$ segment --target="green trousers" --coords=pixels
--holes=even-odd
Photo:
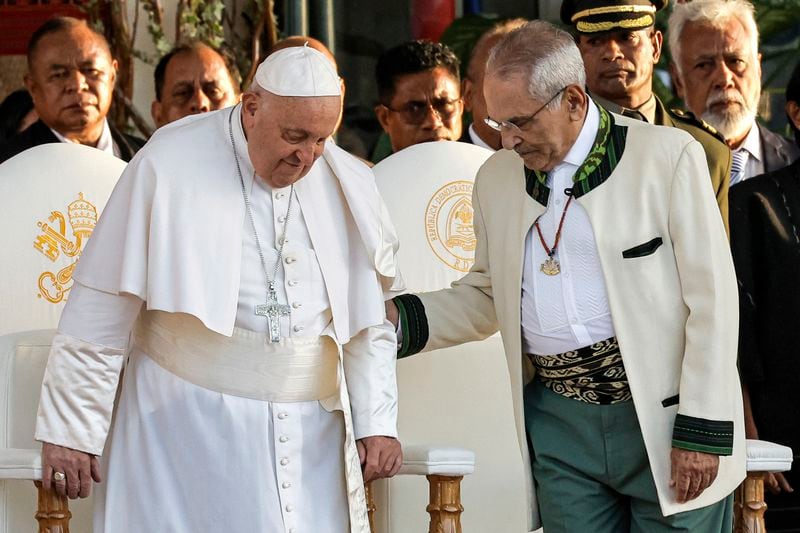
[[[546,533],[657,533],[665,532],[708,533],[728,533],[732,531],[733,495],[714,505],[665,517],[661,514],[656,490],[634,407],[632,401],[610,405],[595,405],[564,397],[547,389],[535,380],[525,388],[525,413],[528,436],[532,449],[532,465],[542,523]]]

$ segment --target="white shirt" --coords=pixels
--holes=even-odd
[[[120,151],[113,139],[108,121],[104,119],[104,126],[101,135],[95,148],[110,154],[116,157],[120,157]],[[78,143],[67,138],[54,129],[50,129],[56,137],[62,142],[73,143]]]
[[[742,143],[735,151],[744,150],[747,154],[743,179],[747,179],[764,173],[765,171],[759,130],[755,122]]]
[[[564,220],[561,238],[554,257],[560,262],[561,273],[552,277],[540,271],[540,265],[548,258],[534,225],[526,237],[521,306],[523,351],[543,355],[557,354],[587,346],[615,335],[610,312],[606,288],[593,231],[588,215],[580,203],[573,199]],[[580,134],[563,161],[548,173],[547,183],[551,190],[546,211],[538,220],[545,242],[551,248],[567,199],[564,190],[573,186],[573,175],[591,151],[599,126],[599,111],[591,99],[588,112]]]
[[[473,144],[490,150],[495,152],[496,150],[487,144],[479,135],[474,128],[474,124],[470,124],[468,131],[469,136]]]

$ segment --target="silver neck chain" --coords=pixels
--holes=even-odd
[[[233,114],[240,106],[234,106],[229,115],[229,129],[230,139],[235,159],[238,176],[240,180],[242,195],[247,213],[250,220],[260,260],[264,274],[267,287],[268,296],[275,291],[275,282],[280,264],[282,260],[284,247],[286,240],[286,233],[291,213],[293,198],[294,183],[292,184],[289,193],[289,200],[283,226],[283,234],[279,241],[279,245],[278,256],[273,269],[272,276],[269,276],[265,258],[263,251],[257,232],[250,200],[241,169],[236,145],[233,132],[232,120]],[[255,181],[255,170],[253,176]]]

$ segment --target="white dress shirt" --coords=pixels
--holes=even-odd
[[[605,284],[592,226],[585,210],[574,198],[565,217],[560,241],[554,257],[560,262],[560,274],[553,276],[542,273],[539,266],[548,258],[534,225],[526,237],[521,306],[523,349],[526,353],[549,355],[574,350],[614,336],[614,332]],[[586,119],[578,137],[564,159],[548,173],[547,184],[551,189],[547,209],[538,222],[547,245],[552,248],[561,217],[568,197],[563,190],[572,187],[574,174],[592,149],[599,126],[599,111],[591,99]]]
[[[120,157],[120,151],[113,139],[107,119],[104,122],[104,126],[101,135],[95,148],[110,154],[116,157]],[[61,142],[74,143],[76,142],[67,138],[54,129],[50,129]]]
[[[755,122],[742,143],[734,152],[742,150],[747,153],[743,180],[765,173],[765,171],[759,130]]]
[[[494,152],[497,151],[487,144],[479,135],[474,128],[474,124],[470,124],[468,130],[468,134],[473,144],[490,150]]]

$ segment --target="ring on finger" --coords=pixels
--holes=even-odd
[[[56,482],[63,481],[67,478],[66,477],[65,473],[60,471],[56,471],[53,476],[53,478]]]

